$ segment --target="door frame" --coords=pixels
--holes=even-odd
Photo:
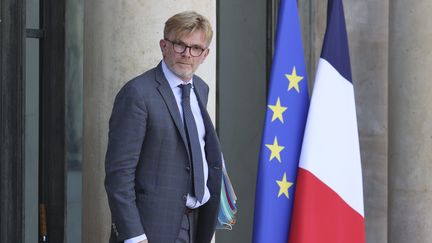
[[[35,35],[34,31],[25,29],[25,19],[26,13],[25,0],[2,0],[0,4],[1,17],[0,34],[0,55],[1,59],[0,74],[1,78],[0,85],[0,229],[0,242],[23,242],[25,229],[24,180],[24,165],[25,151],[24,147],[25,121],[25,37]],[[64,242],[66,206],[65,202],[66,194],[65,126],[65,0],[51,1],[41,1],[41,32],[36,33],[40,39],[41,70],[40,85],[40,105],[39,176],[40,180],[39,187],[39,201],[46,205],[46,209],[48,242]]]
[[[23,148],[24,114],[24,84],[23,80],[24,74],[23,60],[24,54],[24,25],[25,23],[24,4],[23,0],[2,0],[0,7],[1,14],[0,37],[0,53],[1,61],[0,72],[1,76],[0,91],[0,138],[1,142],[0,147],[0,242],[22,242],[23,236],[23,215],[22,211],[23,203],[23,170],[24,152]]]
[[[46,212],[47,242],[64,242],[66,221],[66,172],[65,139],[65,0],[57,0],[55,1],[41,1],[41,25],[44,32],[40,47],[41,59],[40,100],[40,149],[39,172],[39,203],[45,206]]]

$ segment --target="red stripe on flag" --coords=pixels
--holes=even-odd
[[[297,180],[297,184],[289,242],[292,243],[365,243],[365,235],[364,218],[352,208],[337,194],[330,188],[311,173],[309,171],[299,168]],[[352,192],[355,193],[363,193],[361,192]]]

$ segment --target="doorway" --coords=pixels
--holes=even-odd
[[[65,13],[65,1],[58,1],[26,0],[25,5],[26,20],[25,25],[26,33],[25,44],[25,89],[24,97],[25,101],[24,132],[25,136],[24,183],[23,192],[25,203],[23,208],[24,216],[24,236],[25,242],[63,242],[65,233],[65,182],[66,178],[65,141],[65,48],[65,29],[64,25]]]
[[[81,179],[80,175],[81,157],[80,125],[82,121],[82,94],[82,78],[69,75],[71,72],[76,73],[76,68],[72,72],[67,64],[72,58],[70,52],[66,47],[72,41],[65,39],[72,35],[66,33],[66,4],[77,1],[3,0],[1,4],[0,48],[1,62],[0,115],[1,160],[0,173],[1,177],[0,192],[0,242],[81,242]],[[83,65],[77,61],[76,66]]]

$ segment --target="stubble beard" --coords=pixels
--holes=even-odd
[[[183,80],[186,79],[186,80],[190,80],[192,77],[194,73],[194,69],[193,71],[192,67],[185,69],[187,68],[177,68],[173,67],[173,73],[177,75],[177,76]]]

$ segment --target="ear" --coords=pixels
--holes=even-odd
[[[210,51],[210,49],[206,49],[202,55],[202,59],[201,62],[202,64],[208,55]]]
[[[164,53],[166,51],[167,45],[165,40],[161,39],[159,43],[162,53]]]

